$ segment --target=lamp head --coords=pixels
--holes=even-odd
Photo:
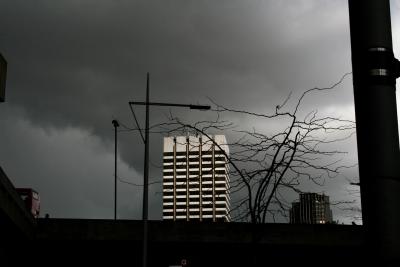
[[[198,105],[190,105],[190,109],[205,110],[210,110],[211,108],[210,106]]]
[[[113,120],[112,123],[115,128],[119,127],[120,126],[117,120]]]

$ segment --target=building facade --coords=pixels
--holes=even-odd
[[[311,193],[301,193],[299,202],[293,202],[290,211],[290,223],[303,224],[322,224],[333,223],[332,210],[331,212],[330,206],[329,197],[323,194]]]
[[[230,221],[229,170],[227,158],[229,151],[225,136],[221,135],[214,135],[209,138],[206,136],[188,136],[164,137],[163,172],[163,220],[184,220],[189,221],[193,220],[202,221]]]

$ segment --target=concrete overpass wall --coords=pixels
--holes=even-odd
[[[353,264],[360,263],[364,241],[363,230],[362,226],[338,225],[302,225],[274,224],[254,225],[242,223],[168,222],[158,221],[149,221],[149,261],[151,266],[168,266],[177,265],[183,258],[189,262],[188,266],[266,266],[266,263],[279,263],[283,264],[296,263],[312,263],[312,259],[319,260],[324,257],[327,265]],[[58,240],[79,240],[80,242],[67,242],[67,250],[74,255],[85,258],[107,261],[111,259],[128,261],[131,266],[140,266],[142,245],[142,221],[89,220],[39,219],[38,224],[37,239],[41,241]],[[124,240],[117,247],[117,254],[115,250],[115,242],[81,242],[89,240]]]
[[[0,166],[0,236],[4,239],[33,239],[35,235],[35,221],[33,217],[27,210],[24,203],[5,173]]]

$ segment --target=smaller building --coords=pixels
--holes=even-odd
[[[333,219],[332,212],[330,208],[329,196],[323,194],[311,193],[301,193],[300,197],[298,202],[293,202],[290,211],[290,223],[297,224],[322,224],[333,223]]]
[[[40,199],[39,195],[36,191],[31,188],[16,188],[16,190],[24,202],[26,207],[33,217],[37,219],[39,217],[40,211]]]

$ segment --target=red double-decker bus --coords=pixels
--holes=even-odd
[[[38,218],[39,217],[40,209],[40,197],[38,193],[34,190],[30,188],[16,188],[16,190],[19,194],[24,202],[28,210],[34,217],[34,218]]]

